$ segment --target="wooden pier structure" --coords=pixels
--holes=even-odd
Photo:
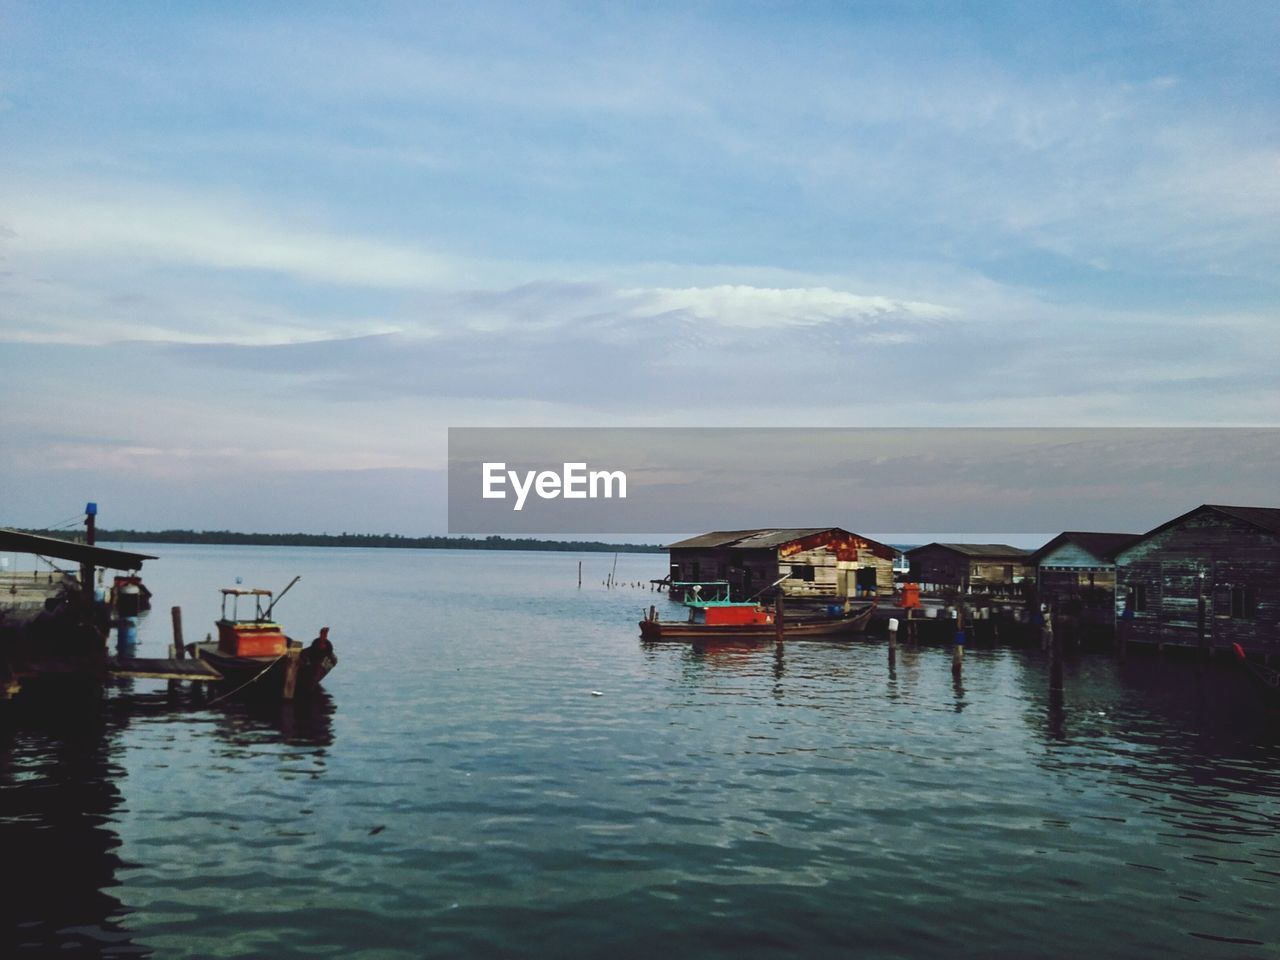
[[[0,581],[0,700],[17,696],[26,684],[75,679],[97,682],[111,674],[140,676],[159,673],[184,679],[213,679],[202,672],[198,678],[182,668],[169,668],[170,661],[139,662],[129,666],[111,660],[107,655],[106,642],[111,623],[109,607],[95,597],[96,568],[136,571],[153,556],[0,528],[0,551],[28,554],[40,558],[52,558],[78,564],[78,572],[60,570],[8,573]],[[85,523],[91,534],[96,505],[90,504]]]

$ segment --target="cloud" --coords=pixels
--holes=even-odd
[[[278,273],[314,284],[396,288],[417,287],[440,281],[450,273],[449,259],[414,246],[346,234],[313,217],[303,215],[287,219],[272,216],[247,201],[188,191],[122,184],[26,183],[10,181],[0,192],[0,216],[7,233],[7,258],[86,260],[98,264],[123,263],[136,270],[141,264],[194,266],[211,269]]]
[[[544,404],[540,417],[562,422],[605,417],[740,419],[763,424],[777,418],[780,406],[810,423],[857,423],[868,409],[895,422],[1120,423],[1264,422],[1276,413],[1275,397],[1264,390],[1278,350],[1263,343],[1247,349],[1259,332],[1255,323],[1228,315],[1174,322],[1162,315],[1133,314],[1081,337],[1075,309],[1021,303],[977,317],[965,303],[948,306],[818,289],[668,288],[611,290],[601,284],[541,284],[420,300],[421,322],[406,322],[396,333],[260,347],[212,343],[171,348],[182,363],[281,378],[303,393],[346,398],[349,403],[459,399],[511,405],[489,410],[509,418],[521,403]],[[1205,324],[1217,331],[1212,343],[1204,339]]]
[[[679,313],[697,321],[740,330],[763,330],[842,323],[871,327],[885,322],[942,320],[954,314],[954,309],[936,304],[898,300],[881,296],[869,296],[826,288],[804,289],[761,288],[743,285],[721,285],[707,288],[663,289],[621,291],[622,295],[635,297],[642,310],[656,314]]]

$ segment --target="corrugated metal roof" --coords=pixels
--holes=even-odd
[[[712,548],[730,545],[747,536],[763,532],[759,530],[744,530],[740,531],[715,531],[690,538],[667,545],[667,549]]]
[[[947,543],[936,542],[906,551],[906,557],[932,547],[943,548],[962,555],[977,559],[993,559],[1002,558],[1019,559],[1031,556],[1032,551],[1005,544],[989,544]]]
[[[840,531],[840,528],[792,528],[790,529],[764,530],[755,532],[739,541],[730,545],[734,549],[771,549],[810,536],[831,531]]]
[[[122,570],[135,570],[141,568],[144,560],[157,559],[153,556],[90,545],[6,529],[0,529],[0,549],[93,564],[97,566]]]
[[[1125,533],[1091,532],[1068,531],[1058,535],[1032,554],[1032,558],[1037,562],[1054,549],[1065,543],[1071,543],[1080,547],[1100,560],[1110,560],[1121,550],[1138,539],[1141,535]]]
[[[802,538],[830,531],[847,532],[837,528],[764,528],[760,529],[735,531],[718,531],[705,534],[667,545],[669,549],[712,548],[755,549],[768,549],[780,546]]]

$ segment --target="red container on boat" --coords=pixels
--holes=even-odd
[[[763,623],[771,622],[771,616],[764,610],[757,606],[737,605],[727,606],[709,606],[705,608],[705,623],[716,625],[737,625]]]
[[[287,639],[278,624],[269,621],[249,622],[237,622],[221,620],[217,623],[219,634],[219,652],[227,655],[244,657],[275,656],[283,655],[287,649]]]
[[[917,583],[904,583],[902,587],[902,606],[904,609],[917,608],[921,607],[920,598],[920,585]]]

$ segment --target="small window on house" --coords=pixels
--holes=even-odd
[[[792,579],[811,582],[815,580],[815,573],[813,565],[792,565],[790,575]]]
[[[1253,588],[1246,586],[1231,586],[1231,618],[1252,619],[1254,615],[1256,605]]]
[[[1126,600],[1126,605],[1128,610],[1133,613],[1139,613],[1146,612],[1147,608],[1146,584],[1138,583],[1128,585]]]

